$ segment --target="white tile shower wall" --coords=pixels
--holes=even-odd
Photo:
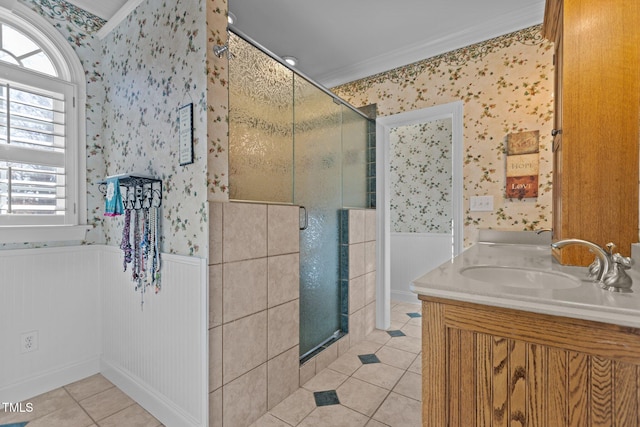
[[[100,247],[90,246],[75,246],[60,248],[26,249],[0,251],[0,270],[3,274],[0,289],[0,402],[17,402],[83,378],[98,372],[101,349],[100,328],[101,307],[100,302],[99,259]],[[21,333],[37,331],[38,336],[37,350],[26,353],[21,353]]]
[[[239,203],[210,202],[209,309],[209,426],[241,427],[249,425],[297,389],[299,381],[299,207],[291,206]]]
[[[206,322],[207,314],[206,259],[161,253],[162,271],[162,289],[156,295],[150,287],[144,295],[144,305],[130,278],[130,271],[122,272],[122,252],[117,248],[105,245],[101,256],[102,300],[102,374],[128,394],[166,425],[177,426],[205,426],[207,414],[207,331]]]

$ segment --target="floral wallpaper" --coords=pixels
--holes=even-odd
[[[205,0],[189,0],[165,3],[149,0],[140,5],[122,22],[102,40],[102,73],[105,96],[102,121],[106,175],[136,173],[161,178],[163,189],[161,233],[162,237],[161,250],[170,253],[205,256],[208,242],[208,225],[207,184],[205,175],[207,168],[207,90],[206,55],[207,45]],[[178,113],[179,107],[193,103],[193,131],[194,163],[184,166],[179,165]],[[106,243],[113,245],[120,244],[123,224],[122,217],[105,220]]]
[[[420,233],[451,233],[452,216],[452,159],[451,155],[452,139],[452,119],[441,119],[429,122],[392,128],[389,135],[390,143],[389,151],[390,175],[390,216],[391,232]]]
[[[104,198],[97,185],[105,176],[132,172],[159,177],[163,180],[162,235],[162,251],[191,255],[206,255],[208,233],[207,200],[228,200],[227,186],[228,84],[227,57],[217,58],[212,52],[213,45],[227,43],[226,0],[188,0],[168,3],[146,0],[101,41],[95,35],[105,21],[63,0],[17,0],[51,22],[75,50],[85,70],[87,85],[86,119],[87,139],[87,221],[95,227],[88,233],[85,243],[120,244],[123,218],[103,218]],[[194,163],[186,166],[178,165],[178,107],[193,103],[194,121]],[[46,244],[1,245],[2,248],[66,245],[78,242],[51,242]]]
[[[227,30],[227,14],[228,6],[226,0],[207,0],[206,21],[207,40],[206,53],[207,99],[207,148],[207,200],[212,201],[228,201],[229,197],[228,188],[228,146],[229,74],[229,62],[227,54],[219,58],[213,53],[213,46],[218,45],[227,45],[229,41]]]
[[[427,59],[334,88],[334,92],[357,107],[376,103],[379,117],[460,100],[464,101],[464,237],[466,247],[475,242],[478,228],[525,230],[551,226],[552,186],[552,167],[551,136],[553,112],[553,45],[541,38],[539,25]],[[540,130],[540,170],[538,198],[520,200],[504,199],[505,179],[504,139],[508,133]],[[470,212],[469,197],[475,195],[494,195],[494,212]]]

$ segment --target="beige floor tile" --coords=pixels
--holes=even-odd
[[[25,422],[30,421],[34,419],[33,413],[29,413],[25,412],[24,413],[14,412],[5,411],[0,409],[0,425],[15,423]]]
[[[313,392],[317,391],[334,390],[338,388],[348,377],[348,376],[338,372],[332,370],[328,368],[322,371],[309,381],[302,386],[308,390]]]
[[[372,416],[390,392],[384,389],[354,378],[350,378],[337,388],[337,394],[341,404],[345,406],[369,417]]]
[[[250,427],[291,427],[291,425],[279,419],[268,413],[267,413],[252,424]]]
[[[101,374],[97,374],[76,382],[75,382],[64,387],[75,400],[79,401],[115,386]]]
[[[407,325],[416,326],[422,326],[422,318],[420,317],[416,317],[418,318],[410,318],[410,319],[407,323]]]
[[[50,413],[41,418],[36,419],[28,423],[28,427],[87,427],[95,423],[77,403],[72,405],[69,405]]]
[[[411,365],[408,369],[410,371],[418,374],[422,374],[422,355],[420,354],[419,353]]]
[[[407,324],[409,322],[400,321],[400,322],[391,320],[388,330],[399,330]]]
[[[295,426],[314,410],[316,407],[313,393],[305,389],[300,388],[270,411],[270,413],[278,418],[283,420],[290,424]]]
[[[390,318],[391,322],[402,324],[403,327],[410,319],[410,317],[406,315],[406,313],[399,311],[392,311],[390,314]]]
[[[373,419],[379,421],[392,427],[412,427],[421,425],[421,403],[417,401],[392,392],[383,403],[376,413],[374,414]]]
[[[366,427],[388,427],[387,424],[384,424],[376,420],[372,419],[366,425]]]
[[[395,305],[391,308],[391,312],[399,312],[404,314],[409,313],[417,312],[420,313],[421,311],[421,306],[420,304],[417,300],[416,303],[406,303],[402,302]]]
[[[59,388],[24,401],[23,404],[31,403],[33,410],[32,412],[21,413],[0,411],[0,424],[5,424],[19,422],[30,421],[44,416],[59,409],[75,404],[75,402],[64,388]]]
[[[161,423],[139,405],[138,404],[134,404],[121,411],[114,414],[103,420],[98,422],[100,427],[156,427],[161,426]]]
[[[391,337],[389,335],[386,331],[376,329],[366,336],[366,340],[369,341],[378,343],[383,345],[386,344]]]
[[[356,354],[347,353],[342,356],[332,363],[329,368],[335,371],[337,371],[346,375],[352,375],[362,364],[360,360]]]
[[[385,345],[416,354],[420,353],[422,349],[422,341],[421,339],[408,336],[401,337],[394,337]]]
[[[409,367],[416,357],[416,354],[397,349],[389,346],[385,346],[376,352],[376,356],[378,357],[381,362],[398,368],[405,370]]]
[[[341,405],[330,405],[328,406],[318,407],[306,418],[300,423],[298,427],[359,427],[364,426],[368,422],[369,418],[359,413]]]
[[[422,338],[422,327],[420,326],[411,325],[408,323],[400,330],[408,336],[420,339]]]
[[[349,349],[348,353],[357,355],[368,354],[372,354],[382,347],[382,344],[375,342],[366,340],[358,342]]]
[[[94,420],[99,421],[124,409],[136,403],[128,396],[116,387],[113,387],[109,389],[85,399],[79,402],[82,407]]]
[[[393,390],[394,392],[413,399],[415,400],[422,401],[422,379],[421,375],[410,372],[406,372],[399,381]]]
[[[353,377],[374,385],[384,388],[388,390],[392,390],[404,373],[404,371],[395,367],[382,363],[365,364],[354,373]]]

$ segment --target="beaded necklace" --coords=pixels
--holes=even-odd
[[[123,227],[123,232],[122,239],[120,247],[124,252],[123,263],[123,271],[126,271],[128,265],[132,260],[130,237],[131,209],[126,209]]]

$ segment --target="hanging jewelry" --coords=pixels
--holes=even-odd
[[[132,279],[136,284],[136,291],[139,286],[138,280],[139,276],[140,248],[139,241],[140,243],[140,229],[139,225],[140,223],[139,214],[139,210],[135,210],[134,221],[134,237],[133,246],[133,260]]]
[[[153,226],[152,231],[154,235],[153,239],[154,241],[154,246],[153,271],[156,290],[156,293],[160,291],[161,287],[161,276],[160,272],[161,266],[159,243],[160,234],[159,233],[160,222],[159,217],[159,208],[154,206],[152,215],[153,221]]]
[[[128,265],[132,260],[131,248],[130,235],[131,209],[126,209],[123,227],[123,232],[122,239],[120,247],[124,252],[123,263],[123,271],[126,271]]]
[[[119,180],[123,187],[122,202],[124,206],[124,221],[120,248],[123,252],[123,271],[127,270],[129,264],[131,264],[131,275],[136,290],[141,292],[141,309],[144,303],[144,295],[147,287],[154,286],[156,294],[161,290],[160,257],[159,210],[162,200],[162,181],[133,176],[124,176]],[[109,188],[105,187],[106,196],[110,197]]]

